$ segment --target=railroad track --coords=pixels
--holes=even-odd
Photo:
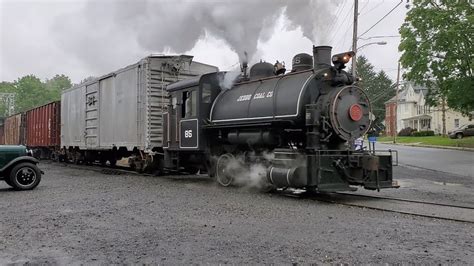
[[[349,193],[339,193],[310,194],[309,198],[314,200],[350,206],[370,209],[397,213],[423,217],[468,223],[474,223],[474,207],[468,206],[448,204],[408,199],[397,198],[378,196],[365,195]]]
[[[81,170],[87,170],[97,172],[104,174],[113,175],[141,175],[148,176],[152,174],[140,173],[139,173],[127,167],[118,166],[112,167],[107,166],[103,166],[99,164],[85,165],[80,165],[69,163],[53,162],[49,161],[48,163],[46,160],[46,163],[51,164],[62,165],[60,166]],[[45,163],[43,160],[42,163]]]
[[[280,190],[275,193],[296,198],[308,198],[314,200],[350,206],[397,213],[416,216],[467,223],[474,223],[474,207],[416,200],[370,195],[338,192],[334,193],[302,193],[302,191],[296,192],[292,190]],[[121,175],[143,175],[150,176],[150,174],[140,173],[125,167],[117,167],[113,168],[99,165],[91,165],[87,166],[83,165],[64,164],[64,166],[80,170],[89,170],[99,172],[104,174]]]

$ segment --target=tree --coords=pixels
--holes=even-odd
[[[384,103],[395,95],[395,91],[392,86],[393,82],[387,75],[384,71],[379,71],[378,73],[374,70],[374,66],[370,63],[366,57],[362,56],[358,56],[356,64],[357,64],[357,74],[360,79],[358,84],[367,94],[372,104],[372,111],[375,117],[375,123],[380,122],[385,119],[385,105]]]
[[[432,105],[437,105],[441,102],[446,101],[449,107],[464,113],[474,110],[474,86],[473,71],[474,47],[472,42],[474,29],[474,10],[471,1],[429,0],[414,0],[413,5],[400,29],[401,39],[399,49],[402,53],[401,64],[406,69],[405,78],[419,84],[429,87],[428,102]]]
[[[42,105],[48,101],[49,95],[45,88],[45,84],[41,82],[41,80],[34,75],[27,75],[15,81],[16,93],[16,111],[19,112],[25,111],[31,108]]]
[[[72,84],[70,78],[62,74],[60,75],[56,75],[51,79],[47,79],[45,83],[45,87],[47,90],[49,95],[49,99],[50,101],[59,100],[62,90],[67,89],[72,87]]]
[[[51,79],[47,79],[44,83],[40,79],[33,75],[28,75],[18,79],[14,82],[0,82],[0,93],[15,93],[15,112],[22,112],[60,99],[61,91],[72,86],[71,81],[66,75],[56,75]],[[0,102],[0,116],[7,116],[7,111],[6,106],[4,102]]]

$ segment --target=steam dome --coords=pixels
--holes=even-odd
[[[272,76],[274,76],[274,67],[272,64],[265,62],[261,62],[254,64],[250,69],[250,79],[257,79],[264,78]]]

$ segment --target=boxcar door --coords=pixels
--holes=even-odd
[[[84,134],[85,138],[85,144],[87,148],[95,148],[99,146],[98,139],[99,131],[98,125],[99,125],[98,121],[99,117],[99,83],[98,82],[91,84],[86,87],[85,101],[86,105],[85,112],[86,112],[85,117],[85,130]]]

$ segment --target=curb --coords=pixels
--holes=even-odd
[[[384,142],[378,142],[382,144],[398,145],[402,146],[421,147],[429,148],[446,149],[454,150],[467,151],[474,152],[474,148],[462,147],[447,146],[429,145],[422,144],[406,143],[402,143]]]

